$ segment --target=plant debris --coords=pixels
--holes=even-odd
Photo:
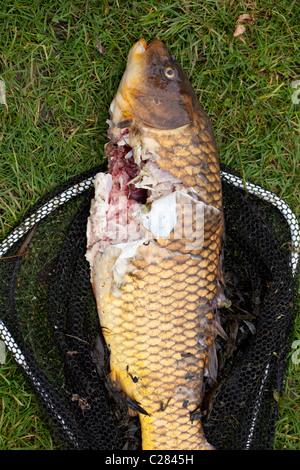
[[[7,110],[8,110],[8,106],[6,100],[6,89],[5,82],[2,80],[0,80],[0,104],[4,104]]]
[[[101,42],[101,38],[97,43],[96,48],[99,50],[100,54],[104,55],[106,54],[106,50],[102,44]]]
[[[245,24],[246,24],[250,26],[254,23],[254,17],[253,13],[249,14],[241,14],[237,20],[235,30],[233,35],[234,37],[238,37],[242,35],[246,30],[246,28]],[[243,43],[247,42],[243,39],[245,38],[240,37]]]

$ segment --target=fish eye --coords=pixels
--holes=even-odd
[[[175,78],[175,69],[173,67],[167,66],[169,67],[166,67],[164,71],[164,75],[169,79],[171,79]]]

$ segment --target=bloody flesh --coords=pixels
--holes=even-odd
[[[130,181],[139,175],[140,169],[133,159],[132,154],[129,158],[125,158],[132,149],[128,146],[118,146],[111,143],[106,150],[109,152],[110,158],[109,171],[112,176],[112,189],[109,196],[109,204],[113,204],[119,201],[115,200],[120,198],[120,194],[126,195],[128,199],[127,209],[128,207],[128,210],[133,200],[144,205],[147,199],[147,190],[143,188],[136,188],[134,184],[130,184]]]

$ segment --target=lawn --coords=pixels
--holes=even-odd
[[[186,71],[203,107],[210,116],[218,145],[221,162],[241,172],[248,178],[284,199],[299,217],[300,203],[299,107],[300,103],[299,38],[299,11],[296,0],[218,1],[145,1],[63,0],[59,2],[36,0],[2,0],[0,8],[0,238],[4,237],[26,211],[43,195],[60,183],[97,165],[102,161],[106,136],[108,109],[125,67],[128,52],[133,43],[143,36],[148,43],[153,37],[164,41]],[[0,366],[0,449],[52,449],[51,438],[44,424],[34,397],[26,385],[9,355],[6,364]],[[300,437],[299,400],[299,366],[291,360],[285,393],[280,400],[280,412],[276,435],[275,449],[299,449]],[[299,337],[299,318],[295,330],[295,339]]]

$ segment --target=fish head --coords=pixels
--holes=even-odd
[[[199,102],[182,68],[171,54],[163,43],[158,40],[153,40],[148,46],[145,40],[141,39],[133,45],[129,53],[127,65],[116,95],[110,107],[111,118],[114,126],[126,127],[130,124],[134,124],[138,127],[147,127],[160,130],[175,129],[193,122],[195,114],[199,108]]]

